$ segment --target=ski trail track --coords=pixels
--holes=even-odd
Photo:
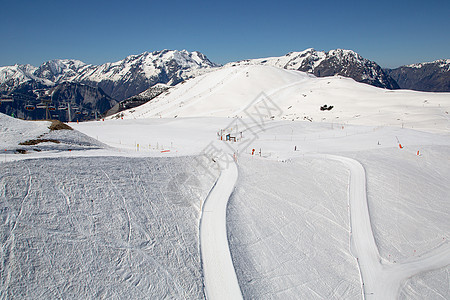
[[[370,220],[370,216],[367,199],[366,186],[366,177],[364,167],[357,161],[353,159],[345,157],[333,155],[307,155],[310,157],[316,158],[329,159],[341,162],[349,168],[350,172],[349,186],[350,220],[350,248],[357,261],[360,272],[362,284],[362,295],[363,299],[396,299],[402,286],[407,279],[422,272],[430,271],[444,267],[450,264],[450,245],[448,242],[419,257],[415,257],[408,260],[403,263],[387,263],[381,258],[374,238]]]
[[[226,227],[226,210],[228,201],[234,189],[238,176],[238,171],[235,162],[231,161],[230,163],[221,165],[221,173],[215,185],[208,196],[203,207],[200,228],[200,237],[201,253],[205,284],[206,294],[207,299],[243,299],[231,257],[228,243]]]

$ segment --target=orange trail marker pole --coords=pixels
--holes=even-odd
[[[419,153],[419,149],[417,152],[417,156],[421,155]]]

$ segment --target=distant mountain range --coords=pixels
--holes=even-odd
[[[403,89],[410,89],[419,91],[440,92],[450,92],[450,59],[444,59],[440,60],[437,60],[433,62],[414,64],[400,67],[395,69],[385,69],[386,74],[390,75],[398,84]]]
[[[14,114],[19,117],[33,119],[43,117],[43,112],[38,110],[27,111],[26,107],[38,106],[43,96],[51,98],[53,106],[67,107],[69,103],[78,108],[69,116],[67,109],[62,112],[55,111],[51,114],[63,121],[87,119],[105,112],[122,100],[129,98],[145,91],[155,85],[161,83],[171,86],[220,66],[211,62],[201,52],[194,52],[171,50],[163,50],[164,51],[147,52],[137,55],[132,55],[120,61],[113,63],[107,63],[99,66],[86,64],[80,61],[66,59],[49,61],[38,67],[27,65],[19,65],[0,67],[0,92],[4,99],[13,98],[15,103],[0,101],[5,103],[0,106],[0,113]],[[100,105],[90,98],[82,97],[87,93],[81,91],[88,87],[91,89],[87,94],[91,96],[95,94],[99,97],[96,101],[102,101]],[[54,93],[62,89],[66,92]]]
[[[201,74],[203,70],[213,68],[218,66],[207,59],[202,53],[198,52],[163,50],[164,51],[147,52],[137,55],[131,55],[120,61],[113,63],[107,63],[100,65],[90,65],[77,60],[62,59],[48,61],[37,68],[29,65],[18,65],[7,67],[0,67],[0,91],[10,91],[26,82],[34,81],[47,86],[52,86],[65,82],[80,83],[100,88],[112,98],[118,100],[122,100],[140,93],[158,83],[174,85],[191,77]]]
[[[216,70],[220,65],[213,63],[203,53],[173,50],[164,50],[128,56],[121,61],[99,65],[86,64],[78,60],[68,59],[58,59],[49,61],[38,67],[27,65],[19,65],[0,67],[0,93],[1,99],[0,112],[14,114],[19,117],[32,119],[44,117],[42,111],[25,109],[39,104],[44,97],[50,98],[53,106],[62,108],[62,111],[54,110],[52,116],[63,121],[79,119],[88,119],[105,112],[116,105],[115,112],[125,107],[134,106],[149,100],[157,93],[165,89],[151,89],[154,85],[161,84],[172,86],[202,74]],[[224,68],[239,65],[266,65],[311,73],[319,77],[340,75],[381,88],[394,89],[402,88],[426,91],[450,91],[450,60],[441,60],[434,62],[401,67],[396,69],[383,69],[376,63],[364,58],[354,51],[339,49],[326,52],[307,49],[300,52],[292,52],[280,57],[275,57],[245,60],[226,64]],[[67,106],[78,107],[72,113],[68,112]],[[122,101],[122,105],[117,104]]]

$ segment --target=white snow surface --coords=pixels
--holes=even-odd
[[[125,112],[125,117],[70,125],[81,133],[77,135],[78,151],[69,151],[69,146],[21,155],[8,151],[1,157],[2,268],[0,294],[7,299],[13,293],[23,298],[94,298],[103,297],[148,298],[230,298],[241,295],[245,299],[344,299],[449,298],[450,233],[449,178],[450,139],[448,114],[450,94],[383,90],[338,77],[319,79],[307,74],[266,66],[240,66],[225,68],[190,80],[144,105]],[[1,141],[13,150],[22,139],[47,133],[47,123],[28,123],[0,115]],[[215,209],[220,218],[213,218],[209,233],[201,228],[210,213]],[[231,155],[237,166],[237,176],[222,165]],[[220,141],[220,132],[236,137],[236,142]],[[323,104],[334,105],[332,110],[320,111]],[[213,244],[218,255],[206,255]],[[215,239],[222,235],[225,226],[227,239]],[[66,136],[66,145],[76,138]],[[226,267],[216,270],[226,260]]]
[[[239,183],[228,207],[228,223],[230,247],[241,287],[246,299],[360,299],[361,293],[357,263],[349,249],[349,233],[350,229],[347,194],[348,171],[340,163],[314,158],[305,158],[283,161],[267,161],[258,157],[242,157],[239,163]]]
[[[405,90],[386,90],[356,82],[351,79],[338,76],[323,78],[317,78],[312,75],[301,72],[285,70],[269,66],[239,66],[221,69],[195,78],[173,88],[169,93],[165,93],[139,107],[124,112],[124,118],[195,117],[203,116],[226,117],[247,117],[245,107],[250,106],[263,92],[276,106],[280,113],[274,115],[274,119],[289,120],[309,120],[322,122],[380,126],[392,126],[437,132],[447,132],[450,106],[450,93],[428,93]],[[334,107],[328,111],[321,111],[320,107],[326,104]],[[266,118],[272,117],[266,114]]]
[[[78,131],[70,130],[55,130],[51,131],[49,128],[51,121],[32,121],[30,122],[10,117],[4,114],[0,114],[0,148],[7,153],[16,153],[18,149],[31,152],[42,151],[56,151],[79,150],[108,148],[108,146],[91,137],[85,135]],[[41,140],[43,141],[35,145],[28,145],[25,143],[32,140]]]
[[[228,246],[226,223],[226,211],[228,200],[234,189],[238,174],[237,167],[230,156],[229,162],[221,165],[221,173],[219,178],[215,184],[213,189],[206,200],[203,210],[200,231],[200,237],[202,253],[203,269],[205,279],[206,295],[208,299],[242,299],[241,291],[238,282]]]
[[[448,161],[450,138],[448,133],[430,133],[397,127],[352,125],[320,122],[300,122],[268,120],[263,130],[258,131],[256,140],[250,137],[228,146],[241,154],[238,159],[239,173],[236,192],[228,209],[228,233],[231,252],[243,298],[295,298],[299,293],[309,298],[348,298],[371,297],[377,299],[389,299],[401,294],[403,285],[410,289],[406,281],[431,270],[445,268],[449,263],[448,240],[449,236],[447,195]],[[228,122],[233,127],[236,119],[228,118],[158,118],[154,119],[119,120],[79,124],[78,129],[103,136],[105,143],[131,149],[139,139],[160,145],[165,144],[173,152],[161,154],[156,148],[139,149],[153,155],[172,155],[194,153],[208,149],[207,141],[218,137],[212,128],[225,128]],[[367,182],[364,178],[355,186],[367,186],[366,208],[375,243],[369,248],[377,255],[364,258],[365,250],[351,250],[350,243],[349,212],[346,206],[349,201],[345,185],[351,173],[348,166],[334,163],[326,157],[307,158],[304,154],[335,153],[341,156],[355,158],[362,162]],[[297,230],[304,230],[303,221],[312,224],[311,235],[298,235]],[[425,283],[431,294],[442,293],[442,288],[435,289],[429,278]],[[237,119],[249,125],[244,131],[244,137],[252,134],[251,119]],[[250,157],[251,148],[262,149],[262,158]],[[325,222],[322,235],[318,233],[317,217]],[[401,190],[390,190],[385,187],[400,181]],[[260,166],[248,165],[248,159],[258,160]],[[317,206],[313,211],[303,209],[308,206],[309,201]],[[279,162],[296,157],[302,158],[288,163]],[[314,252],[305,259],[300,253]],[[358,216],[363,213],[361,208],[352,213]],[[270,237],[258,239],[256,232]],[[330,275],[331,269],[336,263],[335,275]],[[115,135],[102,134],[110,131],[114,127]],[[272,214],[279,210],[279,220]],[[418,212],[428,211],[418,218]],[[133,125],[140,130],[134,134]],[[241,197],[241,190],[249,191]],[[119,144],[117,135],[124,139]],[[309,213],[315,218],[308,221]],[[119,131],[121,122],[124,134]],[[367,230],[358,236],[366,236]],[[429,196],[423,198],[422,191]],[[312,279],[305,282],[305,276]]]
[[[450,267],[446,267],[435,271],[427,272],[417,276],[410,278],[406,283],[399,296],[399,299],[448,299],[450,280],[449,282],[450,271]]]
[[[51,123],[47,121],[38,121],[28,122],[13,118],[4,114],[0,113],[0,147],[4,150],[9,150],[19,144],[28,140],[34,139],[39,136],[47,133],[51,130],[47,127],[49,127]]]
[[[212,179],[203,176],[192,158],[73,157],[26,160],[2,164],[1,183],[1,201],[2,215],[1,238],[2,243],[1,260],[1,298],[52,298],[91,299],[95,298],[200,299],[204,298],[201,262],[198,243],[200,207],[209,190]]]

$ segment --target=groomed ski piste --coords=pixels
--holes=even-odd
[[[450,176],[449,93],[427,93],[402,90],[393,91],[376,88],[341,77],[316,78],[308,74],[265,66],[241,66],[223,68],[187,81],[148,103],[104,120],[69,125],[77,130],[49,131],[47,122],[27,122],[0,115],[0,146],[6,150],[2,158],[1,187],[2,227],[1,298],[88,298],[253,299],[441,299],[450,298],[449,191],[448,180]],[[44,141],[35,145],[18,145],[38,137]]]

